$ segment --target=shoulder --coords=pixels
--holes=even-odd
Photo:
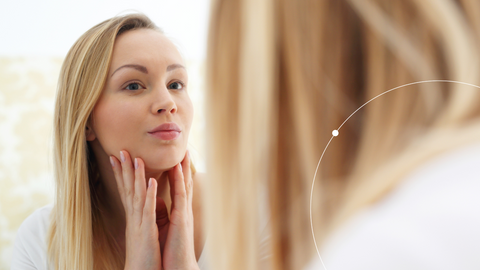
[[[18,229],[13,248],[12,265],[12,269],[46,269],[46,246],[48,228],[50,224],[50,214],[53,208],[53,204],[50,204],[37,210],[27,217]]]
[[[53,204],[49,204],[35,211],[29,216],[26,218],[19,228],[17,235],[18,240],[25,240],[30,242],[35,241],[44,242],[43,238],[46,234],[48,230],[48,226],[50,225],[50,214],[53,208]]]
[[[480,143],[460,148],[432,159],[410,173],[399,186],[382,200],[359,213],[330,236],[323,248],[322,258],[326,266],[338,269],[345,269],[359,266],[371,269],[395,269],[395,265],[402,269],[467,269],[478,269],[480,265],[478,254],[480,250],[480,212],[478,208],[480,204],[478,193],[480,189]]]
[[[480,196],[477,195],[480,188],[479,174],[480,176],[480,143],[462,147],[439,156],[430,160],[408,175],[397,189],[379,205],[393,206],[402,207],[409,210],[414,213],[422,213],[431,216],[444,217],[450,219],[456,217],[462,219],[474,216],[479,217],[478,205],[480,205]]]

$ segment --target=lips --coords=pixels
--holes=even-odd
[[[180,135],[181,131],[180,127],[176,124],[172,122],[168,123],[165,123],[155,128],[148,132],[151,135],[159,139],[164,140],[172,140],[176,139]]]

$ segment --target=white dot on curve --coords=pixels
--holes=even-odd
[[[333,130],[332,133],[333,136],[338,136],[339,134],[338,130]]]

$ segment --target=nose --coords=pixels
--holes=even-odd
[[[152,113],[155,114],[162,114],[167,113],[174,114],[177,110],[176,102],[175,101],[173,97],[171,92],[164,86],[153,92],[155,92],[154,102],[152,108]]]

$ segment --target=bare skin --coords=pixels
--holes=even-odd
[[[184,67],[183,60],[175,47],[164,35],[154,30],[139,29],[127,31],[118,37],[115,43],[106,86],[94,109],[86,130],[87,140],[93,150],[100,175],[101,183],[97,191],[102,201],[102,209],[107,221],[107,227],[125,253],[128,269],[174,269],[194,269],[204,246],[201,224],[201,174],[191,175],[188,155],[186,150],[190,128],[193,117],[193,107],[187,92],[187,74]],[[165,123],[175,123],[179,129],[179,135],[173,139],[164,139],[152,136],[152,130]],[[138,162],[135,170],[135,158]],[[144,258],[137,261],[133,258]],[[120,151],[124,158],[122,162]],[[141,264],[149,261],[148,265]]]

